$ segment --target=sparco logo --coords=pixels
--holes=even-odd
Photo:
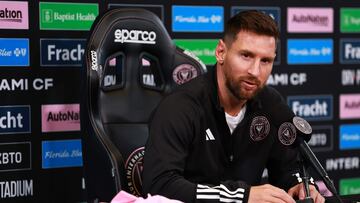
[[[115,36],[114,42],[126,43],[130,43],[149,44],[156,44],[156,33],[153,31],[134,30],[120,29],[116,29],[114,33],[114,38]]]
[[[96,51],[91,50],[91,66],[92,70],[93,70],[97,71],[98,70],[98,66],[97,53]]]

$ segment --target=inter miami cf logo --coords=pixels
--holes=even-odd
[[[189,64],[182,64],[178,66],[174,69],[172,76],[173,74],[173,80],[179,85],[180,85],[187,82],[192,79],[198,76],[198,72],[196,68],[193,66]]]
[[[252,121],[250,127],[250,136],[253,141],[260,141],[264,139],[269,133],[270,129],[270,125],[269,122],[266,117],[262,116],[256,116]]]
[[[279,127],[278,132],[278,137],[281,143],[285,145],[289,145],[293,144],[296,138],[296,131],[295,127],[292,123],[288,122],[285,122]]]
[[[134,195],[139,196],[141,195],[141,188],[142,184],[141,179],[141,175],[143,167],[144,147],[141,147],[132,152],[129,156],[127,160],[125,165],[126,171],[126,176],[130,192]]]

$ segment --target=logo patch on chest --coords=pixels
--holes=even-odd
[[[263,116],[256,116],[252,121],[250,127],[250,136],[253,141],[260,141],[267,137],[267,134],[268,136],[270,130],[270,126],[269,122],[267,118]]]

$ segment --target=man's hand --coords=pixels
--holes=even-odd
[[[288,190],[288,194],[293,197],[297,197],[301,200],[305,198],[305,192],[304,188],[303,183],[301,183],[294,186]],[[309,185],[309,189],[311,198],[314,200],[314,203],[323,203],[325,202],[325,198],[316,190],[315,186],[311,185]]]
[[[250,189],[248,203],[295,203],[295,200],[288,194],[283,190],[269,184],[265,184],[265,185],[256,186],[252,186]]]

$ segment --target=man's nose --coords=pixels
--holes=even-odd
[[[248,73],[254,76],[259,76],[260,74],[260,64],[261,66],[260,60],[256,60],[258,59],[254,60],[252,64],[250,66],[248,70]]]

